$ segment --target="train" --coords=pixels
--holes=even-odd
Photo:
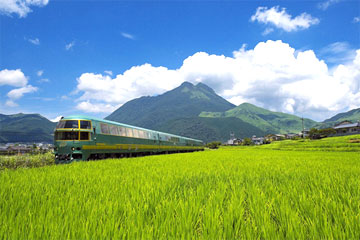
[[[202,151],[204,150],[204,143],[200,140],[180,136],[147,129],[111,121],[80,115],[71,115],[73,116],[63,117],[57,124],[54,133],[54,151],[56,163],[69,163],[75,161],[82,161],[109,158],[117,158],[167,153]]]

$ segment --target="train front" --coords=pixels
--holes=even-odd
[[[54,137],[54,143],[55,163],[65,163],[74,161],[87,160],[89,155],[83,148],[84,145],[90,145],[92,141],[92,124],[90,119],[84,119],[74,118],[68,117],[70,118],[64,118],[59,121],[56,127]]]

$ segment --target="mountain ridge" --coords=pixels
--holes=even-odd
[[[53,142],[53,133],[56,123],[52,122],[46,118],[39,114],[28,114],[18,113],[10,115],[0,114],[0,143],[17,142]]]

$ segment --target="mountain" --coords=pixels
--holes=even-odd
[[[275,112],[258,107],[249,103],[244,103],[234,108],[224,112],[203,112],[199,115],[200,117],[217,118],[227,118],[231,117],[233,118],[237,118],[262,130],[265,134],[274,133],[296,133],[302,131],[302,119],[294,115],[279,112]],[[318,123],[314,121],[309,119],[304,119],[304,128],[309,129]]]
[[[346,120],[352,121],[355,122],[360,121],[360,108],[359,108],[348,111],[349,112],[340,113],[324,121],[324,123],[328,123],[332,122],[335,123],[340,122]]]
[[[204,111],[212,111],[216,112],[221,111],[227,111],[235,106],[216,94],[213,89],[201,83],[194,85],[188,82],[185,82],[178,87],[159,96],[143,97],[129,101],[122,106],[107,117],[105,119],[133,125],[157,130],[164,129],[164,127],[168,122],[182,118],[187,118],[198,117],[199,114]]]
[[[354,123],[360,121],[360,108],[359,108],[348,111],[349,112],[340,113],[330,118],[325,120],[316,127],[323,128],[333,127],[336,124],[343,121],[348,120],[354,122]]]
[[[202,140],[206,142],[217,141],[225,141],[229,139],[231,133],[235,133],[235,137],[241,138],[250,137],[254,135],[260,136],[264,136],[264,131],[250,124],[245,122],[240,119],[231,117],[227,118],[212,118],[194,117],[192,118],[182,118],[170,121],[165,125],[161,128],[161,131],[167,132]]]
[[[235,136],[240,138],[249,137],[253,135],[262,136],[269,133],[281,133],[298,132],[302,130],[302,122],[300,117],[289,114],[274,112],[246,103],[236,106],[230,103],[215,93],[213,89],[201,83],[194,85],[185,81],[183,84],[176,88],[161,95],[152,97],[143,97],[129,101],[107,117],[105,119],[180,135],[203,140],[207,142],[215,140],[219,140],[224,141],[228,139],[231,132],[235,133]],[[309,119],[304,119],[304,127],[308,129],[317,123]]]
[[[44,117],[38,114],[26,114],[18,113],[20,114],[8,115],[0,114],[0,143],[17,142],[46,142],[53,143],[53,133],[56,123],[50,121]]]

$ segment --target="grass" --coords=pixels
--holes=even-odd
[[[5,169],[9,169],[26,168],[41,167],[49,165],[53,165],[55,162],[54,158],[54,154],[51,152],[47,152],[49,153],[41,154],[37,154],[33,155],[29,154],[20,155],[2,156],[0,154],[0,171]]]
[[[341,151],[337,148],[323,147],[328,150],[318,151],[320,145],[316,142],[314,147],[300,147],[303,143],[299,142],[294,151],[284,141],[282,147],[277,145],[277,151],[264,147],[238,147],[192,153],[153,156],[127,159],[116,159],[51,166],[30,169],[6,170],[0,172],[0,239],[93,239],[104,238],[151,239],[186,238],[215,239],[223,238],[278,239],[360,239],[360,164],[359,147],[357,152],[350,146],[351,151]],[[346,137],[337,139],[344,144],[348,141]]]
[[[296,140],[291,140],[277,141],[267,145],[260,146],[260,148],[263,148],[277,150],[286,150],[309,151],[328,151],[335,152],[333,151],[346,152],[360,152],[360,135],[351,135],[349,136],[337,137],[333,137],[325,138],[317,140],[304,139]]]

